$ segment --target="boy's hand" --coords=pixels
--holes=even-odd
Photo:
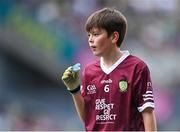
[[[79,72],[80,70],[80,64],[78,63],[73,66],[68,67],[63,74],[62,79],[62,80],[66,86],[68,90],[72,90],[77,88],[80,84]]]

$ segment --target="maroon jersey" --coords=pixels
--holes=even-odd
[[[85,68],[83,77],[82,86],[82,90],[81,90],[85,103],[85,127],[87,131],[107,131],[138,130],[144,130],[143,118],[141,113],[145,108],[150,107],[154,108],[154,103],[151,79],[150,78],[150,74],[149,70],[147,66],[143,61],[138,58],[134,56],[130,55],[128,51],[125,51],[120,59],[113,65],[109,69],[105,68],[101,60],[89,65]]]

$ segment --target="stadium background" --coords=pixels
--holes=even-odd
[[[82,63],[82,70],[89,61],[95,59],[88,48],[86,33],[84,30],[84,23],[88,15],[94,11],[103,7],[115,7],[125,14],[128,21],[129,27],[127,36],[123,44],[122,49],[127,49],[133,54],[140,57],[148,64],[151,71],[156,103],[156,113],[158,124],[158,130],[180,130],[179,121],[180,123],[180,100],[179,96],[180,90],[180,58],[180,30],[180,0],[87,0],[0,0],[0,130],[85,130],[77,115],[70,95],[60,80],[58,80],[62,74],[64,69],[68,66],[78,62]]]

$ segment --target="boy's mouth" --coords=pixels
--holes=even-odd
[[[90,46],[92,51],[95,51],[96,50],[96,46]]]

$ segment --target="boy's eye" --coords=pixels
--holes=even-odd
[[[98,36],[100,34],[98,33],[93,33],[94,36]]]
[[[90,37],[90,33],[89,34],[88,32],[87,37]]]
[[[94,36],[99,36],[101,34],[99,33],[87,33],[87,37]]]

